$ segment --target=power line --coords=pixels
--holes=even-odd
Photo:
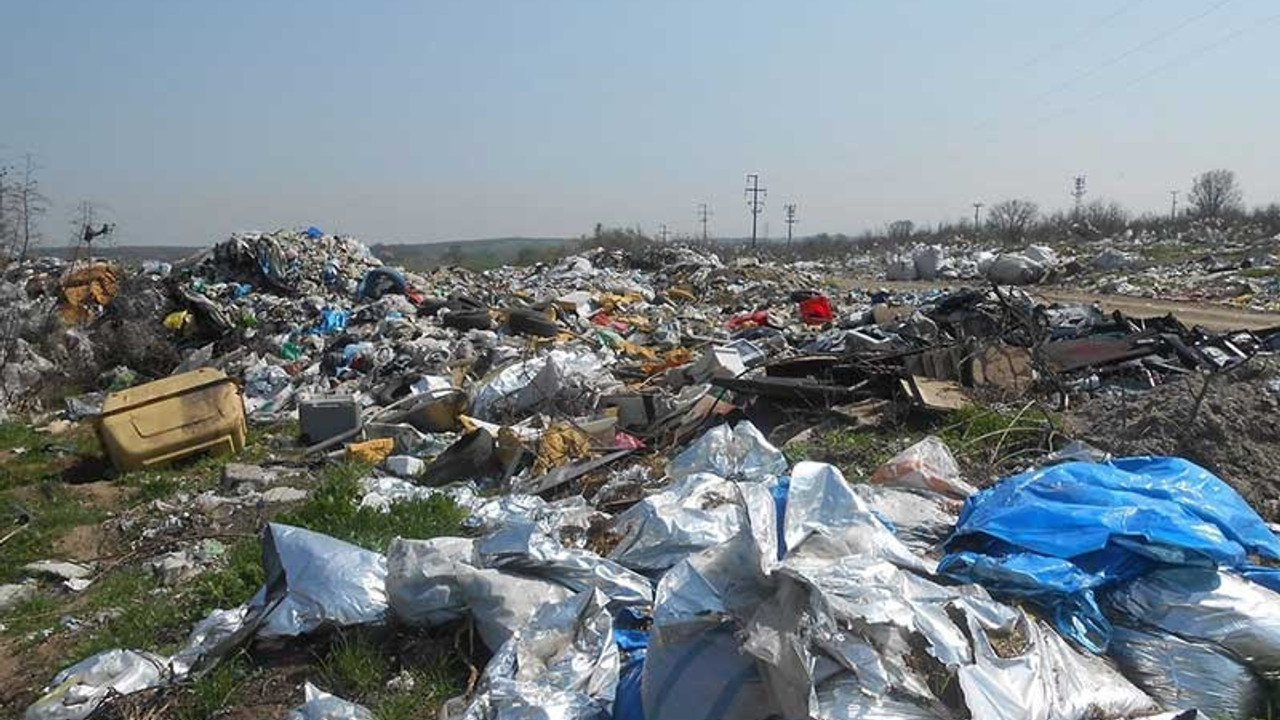
[[[698,218],[701,224],[702,232],[702,240],[705,241],[708,239],[708,220],[711,213],[708,204],[704,202],[698,204]]]
[[[785,205],[785,221],[787,225],[787,246],[790,247],[792,240],[793,225],[797,222],[796,213],[797,207],[796,203],[792,202]]]
[[[1046,58],[1051,56],[1072,44],[1077,43],[1085,37],[1141,4],[1145,0],[1132,0],[1116,10],[1100,17],[1087,25],[1078,32],[1055,44],[1026,62],[1018,66],[1018,71],[1023,71],[1035,66]]]
[[[746,176],[747,184],[744,194],[747,198],[747,205],[752,217],[751,249],[755,250],[757,243],[757,220],[764,206],[764,199],[767,194],[767,190],[759,186],[759,173],[751,173]]]
[[[1131,79],[1123,84],[1100,92],[1084,100],[1033,120],[1032,126],[1078,112],[1087,105],[1124,91],[1137,84],[1195,57],[1202,55],[1243,35],[1280,20],[1280,13],[1276,13],[1238,29],[1211,42],[1175,56],[1167,61]]]
[[[1207,9],[1183,20],[1178,23],[1147,38],[1136,45],[1083,72],[1059,84],[1032,98],[1029,102],[1037,102],[1057,93],[1126,59],[1207,16],[1229,3],[1232,0],[1219,0]]]

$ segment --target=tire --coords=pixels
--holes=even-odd
[[[440,321],[443,326],[461,330],[490,330],[493,326],[493,322],[487,310],[460,310],[446,313]]]
[[[540,337],[554,337],[560,333],[561,329],[559,325],[541,312],[520,308],[509,310],[508,325],[512,331],[519,334]]]

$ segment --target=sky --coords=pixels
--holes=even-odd
[[[1273,0],[1078,0],[1070,3],[1017,0],[805,0],[798,2],[639,0],[272,1],[14,0],[0,4],[0,157],[12,163],[31,152],[53,207],[44,223],[47,244],[65,244],[72,208],[86,198],[118,224],[117,244],[209,245],[234,231],[314,225],[374,242],[423,242],[508,236],[553,237],[588,235],[595,223],[695,234],[697,203],[709,203],[713,236],[749,235],[743,176],[758,171],[768,192],[760,234],[783,235],[783,205],[798,204],[797,233],[858,233],[902,218],[929,224],[971,216],[971,203],[1026,197],[1049,209],[1069,205],[1072,177],[1085,173],[1089,199],[1117,200],[1136,212],[1167,212],[1170,189],[1187,190],[1195,173],[1221,166],[1236,171],[1250,206],[1280,200],[1275,122],[1280,115],[1280,65],[1274,55],[1280,8]]]

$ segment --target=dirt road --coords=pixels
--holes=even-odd
[[[1105,312],[1117,310],[1135,317],[1161,316],[1172,313],[1188,326],[1199,325],[1211,330],[1260,329],[1280,326],[1280,314],[1260,312],[1211,303],[1201,303],[1088,293],[1050,286],[1026,288],[1032,295],[1049,302],[1100,302]],[[891,281],[862,278],[838,278],[841,288],[879,288],[921,290],[962,286],[966,283],[914,281]]]

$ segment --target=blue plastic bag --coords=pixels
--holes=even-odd
[[[614,637],[622,656],[620,670],[612,716],[614,720],[645,720],[642,696],[642,682],[644,665],[649,638],[648,630],[628,629],[614,627]]]
[[[1093,651],[1105,650],[1111,626],[1099,608],[1096,594],[1162,566],[1199,566],[1246,567],[1249,555],[1280,559],[1280,540],[1234,489],[1208,471],[1182,458],[1134,457],[1101,464],[1073,462],[1016,475],[968,498],[938,570],[952,580],[981,583],[996,593],[1029,600],[1047,609],[1060,632]],[[1280,583],[1280,573],[1253,567],[1258,583]]]
[[[304,232],[305,236],[310,239],[318,239],[323,236],[322,230],[315,226],[309,226]]]
[[[316,332],[323,334],[329,334],[340,332],[346,328],[349,316],[349,313],[345,309],[325,307],[321,312],[321,318],[315,329]]]

